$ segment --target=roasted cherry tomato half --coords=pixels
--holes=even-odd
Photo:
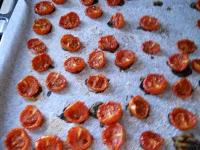
[[[103,14],[103,12],[100,6],[94,5],[87,7],[85,11],[85,14],[92,19],[96,19],[102,16]]]
[[[144,119],[148,117],[150,109],[150,106],[148,102],[142,97],[138,95],[138,96],[133,97],[129,102],[128,107],[128,108],[131,114],[132,115],[139,119]]]
[[[195,8],[196,6],[196,9],[200,11],[200,0],[198,0],[196,3]]]
[[[159,20],[156,18],[152,16],[143,16],[140,20],[139,24],[142,29],[148,31],[154,31],[159,30],[161,25],[160,24]]]
[[[36,13],[40,15],[47,15],[53,13],[55,11],[55,7],[53,3],[48,1],[43,1],[36,3],[34,8],[35,12]]]
[[[116,6],[120,4],[122,0],[107,0],[107,4],[110,6]]]
[[[104,52],[100,50],[93,50],[89,55],[88,62],[89,66],[94,69],[101,69],[105,66],[106,62],[106,60]]]
[[[60,4],[64,4],[65,2],[65,0],[52,0],[54,3],[59,5]]]
[[[51,32],[52,26],[51,22],[47,19],[45,18],[39,18],[41,19],[36,19],[34,22],[32,27],[34,32],[37,34],[42,35],[49,34],[47,33]]]
[[[141,147],[145,150],[161,150],[164,144],[164,138],[160,137],[162,136],[152,131],[146,131],[142,133],[140,137],[140,143]]]
[[[99,39],[98,43],[98,47],[102,50],[111,52],[115,52],[116,50],[119,46],[119,44],[115,37],[112,35],[106,35],[108,36],[104,36]]]
[[[64,67],[66,71],[73,73],[78,73],[82,71],[85,67],[85,62],[83,58],[79,57],[71,57],[67,59],[66,59],[64,63]]]
[[[82,4],[86,6],[90,6],[94,4],[95,0],[80,0]]]
[[[38,54],[46,52],[47,48],[43,41],[39,40],[41,39],[35,38],[31,38],[33,39],[29,39],[27,42],[27,46],[30,50],[31,48],[32,53],[34,54]]]
[[[193,59],[192,62],[192,69],[199,73],[200,73],[200,58],[196,58],[198,59]]]
[[[124,127],[118,123],[111,125],[106,127],[103,131],[102,134],[102,139],[104,143],[105,144],[110,148],[108,149],[115,150],[120,150],[121,146],[125,143],[126,137],[126,135]]]
[[[174,53],[176,54],[171,55],[168,59],[167,63],[172,70],[175,71],[180,72],[186,69],[189,65],[189,63],[190,63],[188,54],[178,53]]]
[[[125,20],[123,14],[119,12],[118,12],[114,14],[113,14],[108,23],[109,26],[119,29],[123,28],[125,25]]]
[[[59,23],[60,26],[66,29],[72,29],[78,27],[80,24],[80,19],[78,15],[76,14],[78,13],[72,12],[68,12],[70,13],[65,14],[67,15],[61,16]]]
[[[159,53],[161,48],[160,49],[160,44],[154,41],[150,40],[149,41],[145,41],[142,45],[142,48],[143,52],[148,53],[146,54],[154,55],[158,53]]]
[[[4,143],[7,150],[26,150],[30,149],[31,145],[31,141],[29,136],[25,130],[21,128],[14,128],[12,129],[7,133]]]
[[[32,67],[35,71],[39,72],[43,72],[49,69],[53,64],[53,62],[51,58],[48,54],[44,53],[40,54],[36,56],[32,59]]]
[[[64,145],[62,140],[58,137],[54,135],[50,135],[46,136],[43,136],[38,139],[35,143],[35,150],[63,150]]]
[[[135,63],[136,59],[136,55],[133,51],[129,50],[121,50],[117,51],[117,52],[115,56],[115,65],[119,67],[121,69],[127,69],[131,67],[131,65],[133,65]]]
[[[197,50],[197,48],[196,44],[192,41],[188,39],[181,39],[183,40],[179,40],[177,43],[177,48],[178,48],[180,52],[188,54],[192,53]]]
[[[169,114],[169,122],[175,127],[180,130],[187,130],[191,129],[195,127],[197,123],[197,119],[196,115],[195,115],[191,112],[186,109],[178,107],[176,108],[174,108]]]
[[[72,149],[75,150],[86,150],[92,145],[93,139],[93,138],[89,131],[85,128],[80,126],[75,126],[77,127],[72,127],[68,132],[67,138],[67,142]]]
[[[197,24],[196,24],[199,29],[200,29],[200,19],[198,19],[197,22]]]
[[[121,118],[123,113],[121,104],[117,102],[111,101],[107,102],[106,102],[99,106],[97,112],[97,117],[100,122],[106,125],[109,125],[117,123]]]

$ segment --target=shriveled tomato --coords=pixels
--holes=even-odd
[[[169,122],[175,127],[180,130],[187,130],[191,129],[195,127],[197,123],[197,119],[196,115],[195,115],[190,111],[188,111],[188,110],[184,108],[177,107],[175,108],[170,112],[168,116],[169,116]]]
[[[53,3],[48,1],[41,1],[37,3],[36,3],[34,8],[35,12],[36,13],[40,15],[47,15],[53,13],[55,11],[55,7]]]
[[[29,136],[25,130],[21,128],[14,128],[12,129],[7,133],[4,143],[7,150],[25,150],[30,149],[31,145],[31,141]]]
[[[101,69],[105,66],[106,62],[106,60],[104,52],[100,50],[93,50],[89,55],[88,62],[89,66],[94,69]]]
[[[49,90],[55,92],[59,92],[63,90],[65,87],[66,89],[67,83],[67,81],[65,77],[61,74],[57,72],[50,72],[47,77],[46,80],[46,85]]]
[[[31,38],[33,39],[29,39],[27,42],[27,46],[30,50],[31,48],[31,50],[33,54],[37,54],[44,53],[47,49],[46,44],[45,46],[44,42],[37,38]]]
[[[59,5],[60,4],[64,4],[65,2],[65,0],[52,0],[54,3]]]
[[[86,150],[92,145],[93,139],[93,138],[89,131],[85,128],[80,126],[75,126],[77,127],[73,127],[68,131],[67,140],[67,141],[70,147],[74,150]]]
[[[173,84],[172,89],[173,93],[178,97],[182,98],[183,99],[190,97],[192,93],[192,85],[190,81],[186,78],[182,78],[178,80]]]
[[[139,119],[144,119],[148,117],[150,109],[150,106],[148,102],[142,97],[138,95],[134,97],[129,101],[128,108],[131,114],[132,115]]]
[[[41,53],[43,54],[40,54],[36,56],[32,59],[32,67],[35,71],[39,72],[43,72],[47,70],[52,66],[53,62],[51,58],[48,54],[45,53]]]
[[[102,137],[104,144],[105,144],[110,148],[108,149],[115,150],[120,150],[121,146],[125,143],[126,137],[126,135],[124,127],[118,123],[111,125],[105,128],[102,133]]]
[[[145,91],[146,92],[150,94],[156,95],[161,94],[167,89],[168,83],[168,82],[164,76],[165,75],[157,74],[148,74],[143,81],[143,87]]]
[[[76,123],[82,123],[88,119],[89,115],[89,110],[87,106],[82,102],[80,101],[76,101],[78,102],[75,102],[66,107],[64,111],[64,115],[65,119],[69,122]]]
[[[107,101],[109,102],[106,102],[99,106],[97,112],[97,117],[100,122],[106,125],[109,125],[114,124],[120,120],[122,116],[123,113],[121,104],[117,102],[111,101]]]
[[[197,24],[196,24],[199,29],[200,27],[200,19],[198,19],[197,22]]]
[[[113,14],[108,23],[109,26],[119,29],[123,28],[125,25],[125,20],[123,14],[119,12],[118,12],[114,14]]]
[[[95,0],[80,0],[82,4],[86,6],[90,6],[94,4]]]
[[[200,58],[195,58],[197,59],[193,59],[192,62],[192,69],[199,73],[200,73]]]
[[[116,50],[119,46],[119,44],[115,37],[112,35],[106,35],[108,36],[103,36],[99,39],[98,43],[98,47],[101,49],[105,51],[113,52],[117,51]]]
[[[192,53],[197,50],[197,48],[196,44],[192,41],[188,39],[181,39],[183,40],[179,40],[177,43],[177,48],[178,48],[180,52],[188,54]]]
[[[38,96],[39,92],[40,94],[40,89],[41,87],[38,80],[33,76],[29,75],[28,75],[17,83],[17,87],[16,87],[19,94],[20,95],[27,98],[31,98],[30,99],[35,97]]]
[[[60,26],[66,29],[72,29],[78,27],[80,24],[80,19],[78,15],[76,14],[78,13],[72,12],[68,12],[70,13],[65,14],[67,15],[61,16],[59,23]]]
[[[54,135],[46,135],[48,136],[43,136],[38,139],[35,143],[35,150],[63,150],[64,145],[62,140],[58,137]]]
[[[107,0],[107,4],[110,6],[116,6],[120,4],[122,0]]]
[[[142,29],[144,30],[151,31],[155,31],[160,29],[160,23],[158,19],[152,16],[143,16],[140,20],[139,24]]]
[[[151,55],[155,55],[155,54],[159,53],[161,48],[160,49],[160,44],[154,41],[150,40],[149,41],[145,41],[142,45],[142,50],[146,53]]]
[[[131,65],[132,65],[135,63],[136,59],[136,55],[133,51],[129,50],[120,50],[116,53],[115,58],[115,65],[119,67],[121,69],[127,69],[131,67]]]
[[[94,5],[87,7],[85,11],[85,14],[89,17],[93,19],[96,19],[102,16],[103,14],[103,12],[100,6]]]
[[[85,62],[83,58],[79,57],[71,57],[67,59],[66,59],[64,63],[64,67],[66,71],[73,73],[78,73],[82,71],[85,67]]]
[[[98,93],[104,92],[108,87],[109,85],[109,80],[106,78],[107,77],[101,74],[98,75],[90,75],[88,79],[86,80],[86,84],[91,91]]]
[[[50,31],[51,33],[52,25],[51,23],[48,19],[44,18],[39,18],[41,19],[36,19],[34,22],[32,27],[34,32],[40,35],[44,35],[49,33]]]
[[[176,53],[174,54],[169,57],[167,62],[170,68],[175,71],[180,72],[184,70],[188,67],[189,63],[189,58],[188,54],[180,53]]]
[[[161,150],[164,144],[164,138],[160,137],[162,136],[152,131],[146,131],[142,133],[140,137],[140,143],[141,147],[145,150]]]
[[[197,10],[199,10],[200,12],[200,0],[197,0],[196,5],[195,5]]]
[[[60,41],[61,45],[63,49],[68,51],[73,52],[80,50],[81,46],[81,43],[79,38],[74,36],[71,34],[66,34],[64,35],[63,35]]]

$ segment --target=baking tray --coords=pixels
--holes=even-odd
[[[132,149],[137,150],[141,149],[139,145],[139,137],[142,132],[146,130],[152,130],[162,135],[165,139],[165,149],[173,150],[173,144],[171,138],[181,132],[169,124],[167,116],[171,109],[177,106],[183,107],[189,109],[199,116],[200,114],[200,89],[198,82],[200,78],[199,74],[194,72],[188,77],[193,84],[194,90],[192,97],[185,101],[179,99],[172,95],[170,88],[162,95],[158,96],[147,95],[139,88],[140,82],[140,78],[150,73],[163,73],[171,84],[179,78],[174,75],[166,64],[166,60],[168,56],[178,51],[175,45],[177,40],[184,38],[188,38],[192,40],[200,47],[200,31],[196,26],[196,21],[199,17],[200,13],[190,7],[191,0],[163,0],[163,7],[155,7],[152,0],[130,0],[125,1],[125,5],[117,7],[108,7],[104,0],[99,0],[99,4],[103,7],[104,14],[100,19],[92,20],[84,15],[84,11],[85,7],[80,4],[79,0],[68,0],[64,5],[56,6],[56,11],[51,15],[45,16],[50,20],[53,25],[53,29],[50,34],[43,36],[36,35],[31,28],[34,19],[40,17],[33,12],[33,5],[36,1],[35,0],[29,1],[19,0],[5,32],[2,38],[2,42],[0,46],[0,134],[1,140],[0,149],[4,149],[2,144],[6,134],[11,128],[20,127],[19,114],[24,107],[29,104],[34,104],[41,110],[44,115],[46,120],[44,125],[39,130],[28,132],[34,142],[38,138],[43,135],[50,134],[56,134],[66,141],[66,136],[68,129],[75,125],[59,119],[57,116],[61,114],[64,107],[76,100],[83,100],[89,108],[95,101],[103,101],[114,100],[122,103],[124,111],[123,117],[120,122],[124,125],[127,132],[127,139],[125,144],[123,145],[122,150],[128,150]],[[87,62],[87,58],[91,50],[97,47],[99,37],[107,34],[111,34],[115,35],[120,44],[120,48],[132,49],[136,53],[138,58],[136,63],[129,69],[125,71],[120,71],[114,64],[114,54],[106,52],[106,57],[108,62],[105,68],[101,70],[91,70],[88,66],[80,73],[75,75],[69,73],[64,70],[63,63],[65,58],[71,56],[82,56]],[[52,93],[49,97],[47,96],[48,90],[44,85],[46,76],[49,71],[42,73],[37,73],[31,69],[31,60],[33,56],[26,47],[26,41],[32,37],[37,37],[43,40],[48,47],[48,54],[53,58],[55,68],[53,70],[61,72],[68,79],[69,85],[67,89],[58,94]],[[43,91],[37,101],[28,101],[18,95],[16,89],[16,83],[26,75],[33,75],[37,77],[42,85]],[[150,103],[151,107],[150,115],[146,120],[142,121],[130,116],[128,111],[126,111],[125,106],[132,95],[139,95],[144,97]],[[106,92],[97,94],[89,91],[85,85],[85,79],[91,74],[96,74],[103,73],[110,79],[110,87]],[[81,51],[74,53],[63,51],[59,43],[61,36],[66,33],[70,33],[79,37],[83,43],[84,47]],[[94,140],[91,149],[100,150],[106,150],[107,148],[103,143],[101,137],[101,132],[103,128],[100,127],[98,120],[91,117],[83,125],[92,133]],[[140,16],[147,15],[152,15],[160,19],[162,25],[162,29],[156,32],[147,32],[137,29]],[[76,29],[68,30],[61,28],[58,24],[60,16],[71,11],[76,11],[80,17],[81,21],[81,25]],[[142,42],[150,39],[155,40],[160,43],[162,50],[161,55],[152,57],[143,53],[141,49]],[[111,28],[106,24],[112,14],[118,11],[123,13],[127,22],[125,27],[121,30]],[[200,133],[200,122],[197,127],[189,132],[194,134],[199,137]],[[195,53],[191,54],[190,59],[195,58],[200,56],[200,48]]]

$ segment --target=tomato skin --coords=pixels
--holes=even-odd
[[[102,50],[112,52],[112,53],[116,51],[116,50],[119,46],[119,44],[115,37],[112,35],[106,35],[108,36],[103,36],[99,39],[98,43],[98,47]]]
[[[200,73],[200,58],[195,58],[197,59],[193,59],[191,65],[192,63],[192,69],[196,71],[198,73]]]
[[[50,31],[51,33],[52,25],[51,23],[48,19],[44,18],[38,18],[40,19],[36,19],[34,22],[32,27],[34,32],[39,35],[44,35],[49,33]]]
[[[31,49],[31,52],[34,54],[38,54],[46,52],[47,48],[43,41],[39,40],[41,39],[35,38],[31,38],[33,39],[29,39],[27,42],[27,48]]]
[[[171,112],[170,112],[168,116],[169,118],[169,122],[176,128],[183,131],[189,130],[195,127],[197,123],[197,116],[195,115],[191,112],[186,109],[179,107],[174,108]]]
[[[192,53],[197,50],[197,48],[196,44],[192,41],[188,39],[182,39],[178,41],[177,44],[177,48],[178,48],[180,52],[188,54]]]
[[[93,69],[102,69],[106,64],[106,60],[104,52],[100,50],[93,50],[89,55],[88,62],[89,66]]]
[[[200,29],[200,19],[198,19],[196,24],[199,29]]]
[[[53,3],[48,1],[41,1],[37,3],[36,3],[34,7],[35,13],[37,13],[39,15],[48,15],[54,12],[55,11],[55,7]]]
[[[54,3],[60,5],[60,4],[64,4],[65,2],[65,0],[52,0]]]
[[[83,58],[79,57],[71,57],[67,59],[66,59],[64,63],[64,66],[65,70],[71,73],[76,73],[74,74],[79,73],[85,68],[85,62]]]
[[[107,4],[110,6],[116,6],[120,4],[121,2],[121,0],[107,0]]]
[[[94,0],[80,0],[82,4],[86,6],[90,6],[94,4]]]
[[[160,49],[160,44],[154,41],[150,40],[147,40],[149,41],[145,41],[142,45],[142,48],[143,52],[144,52],[151,55],[155,55],[155,54],[159,53],[161,48]]]
[[[195,5],[197,10],[200,11],[200,0],[197,0],[196,5]]]
[[[70,12],[66,14],[65,15],[60,17],[59,25],[65,29],[72,29],[78,27],[80,24],[80,19],[78,15],[76,15],[78,14],[74,12]]]
[[[146,16],[148,15],[144,16],[141,18],[140,17],[140,21],[139,24],[142,29],[148,31],[154,31],[159,30],[161,25],[160,24],[159,20],[156,18],[152,16]]]
[[[103,12],[100,6],[94,5],[87,7],[85,11],[86,16],[90,17],[92,19],[96,19],[102,16],[103,14]]]
[[[119,29],[123,28],[125,25],[125,20],[123,14],[119,12],[118,12],[114,14],[113,14],[108,23],[109,26]]]

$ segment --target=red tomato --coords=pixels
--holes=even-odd
[[[64,109],[64,115],[65,119],[69,122],[76,123],[82,123],[88,119],[89,115],[89,110],[85,104],[83,102],[79,101],[76,102],[71,104]]]
[[[64,4],[65,2],[65,0],[52,0],[54,3],[59,5],[60,4]]]
[[[103,14],[103,12],[100,6],[93,5],[88,7],[87,7],[85,11],[86,16],[90,17],[92,19],[96,19],[102,16]]]
[[[177,46],[180,52],[188,54],[192,53],[197,50],[197,48],[196,44],[192,41],[188,39],[181,39],[183,40],[179,40],[177,43]]]
[[[196,9],[200,11],[200,0],[197,0],[196,5]]]
[[[42,35],[48,34],[51,30],[52,29],[52,25],[50,21],[48,19],[44,18],[39,18],[41,19],[36,19],[34,22],[32,27],[34,32],[37,34]]]
[[[81,43],[79,38],[74,36],[71,34],[66,34],[64,35],[63,35],[60,41],[61,45],[63,49],[68,51],[73,52],[80,50],[81,46]]]
[[[108,126],[103,130],[102,135],[103,142],[110,148],[108,149],[115,150],[120,150],[121,146],[125,143],[126,138],[126,134],[123,126],[118,123]]]
[[[120,50],[116,53],[115,58],[115,65],[122,69],[127,69],[131,67],[131,65],[133,65],[135,63],[136,59],[136,55],[133,51],[129,50]]]
[[[190,81],[186,78],[182,78],[178,80],[173,84],[172,89],[173,93],[178,97],[182,98],[183,99],[187,98],[191,96],[192,92],[193,88],[192,90],[192,85]]]
[[[90,6],[94,4],[95,0],[80,0],[82,4],[86,6]]]
[[[186,109],[177,107],[178,108],[175,108],[170,112],[168,116],[169,116],[169,122],[175,127],[180,130],[187,130],[191,129],[195,127],[197,123],[197,119],[196,115],[195,115],[191,112]]]
[[[67,83],[67,81],[65,77],[61,74],[57,72],[50,72],[47,77],[46,80],[46,85],[49,90],[53,92],[59,92],[63,90],[65,87],[66,89]]]
[[[197,27],[200,28],[200,19],[198,19],[197,22]]]
[[[108,36],[104,36],[99,39],[98,43],[98,47],[103,50],[106,51],[113,52],[117,51],[116,50],[119,46],[119,44],[115,37],[112,35],[106,35]]]
[[[123,113],[121,104],[117,102],[111,101],[107,102],[106,102],[99,106],[97,112],[97,117],[100,122],[106,125],[109,125],[117,123],[121,118]]]
[[[125,25],[125,20],[123,14],[119,12],[118,12],[113,15],[112,16],[109,21],[108,24],[109,26],[119,29],[123,28]]]
[[[120,4],[122,0],[107,0],[107,4],[110,6],[116,6]]]
[[[38,54],[46,52],[47,48],[43,41],[39,40],[41,39],[35,38],[31,38],[33,39],[29,39],[27,42],[27,46],[30,50],[31,48],[32,53],[34,54]]]
[[[160,29],[160,23],[158,19],[152,16],[143,16],[140,20],[139,24],[142,29],[144,30],[151,31],[155,31]]]
[[[88,76],[90,77],[86,80],[86,84],[91,91],[98,93],[104,92],[108,87],[109,85],[109,81],[104,75],[98,74],[100,75],[94,75]]]
[[[93,139],[92,135],[90,133],[87,129],[80,126],[75,126],[77,127],[73,127],[68,131],[67,140],[68,143],[73,150],[86,150],[92,145]]]
[[[164,144],[164,140],[159,134],[155,133],[152,131],[146,131],[142,133],[140,137],[140,143],[141,147],[145,150],[161,150]]]
[[[35,71],[39,72],[43,72],[47,70],[52,66],[53,62],[51,58],[48,54],[45,53],[41,53],[43,54],[40,54],[36,56],[32,59],[32,67]]]
[[[101,69],[105,66],[106,62],[106,60],[104,52],[100,50],[93,50],[89,55],[88,63],[91,68],[96,69]]]
[[[63,141],[58,137],[53,135],[49,135],[47,136],[43,136],[36,141],[35,144],[35,150],[63,150]]]
[[[70,13],[65,14],[67,15],[61,16],[59,23],[60,26],[66,29],[72,29],[78,27],[80,24],[80,19],[78,15],[74,12],[68,12]]]
[[[134,97],[129,101],[128,108],[131,114],[132,115],[139,119],[144,119],[148,117],[150,109],[150,106],[148,102],[142,97],[138,95]]]
[[[34,8],[35,12],[36,13],[40,15],[47,15],[53,13],[55,11],[55,7],[53,3],[48,1],[43,1],[36,3]]]
[[[149,41],[145,41],[142,45],[142,50],[146,53],[151,55],[155,55],[155,54],[159,53],[161,48],[160,49],[160,44],[154,41],[150,40]]]
[[[29,136],[25,130],[21,128],[14,128],[8,132],[6,136],[6,138],[4,142],[5,146],[7,150],[26,150],[30,149],[31,145],[31,141]]]
[[[198,59],[193,59],[192,62],[192,69],[199,73],[200,73],[200,58],[196,58]]]
[[[82,71],[85,67],[85,62],[83,58],[79,57],[71,57],[67,59],[66,59],[64,63],[64,67],[66,71],[73,73],[78,73]]]
[[[188,54],[174,53],[176,54],[171,55],[168,59],[167,64],[168,62],[169,67],[171,67],[171,69],[175,71],[180,72],[184,70],[188,67],[189,63],[189,58]]]

